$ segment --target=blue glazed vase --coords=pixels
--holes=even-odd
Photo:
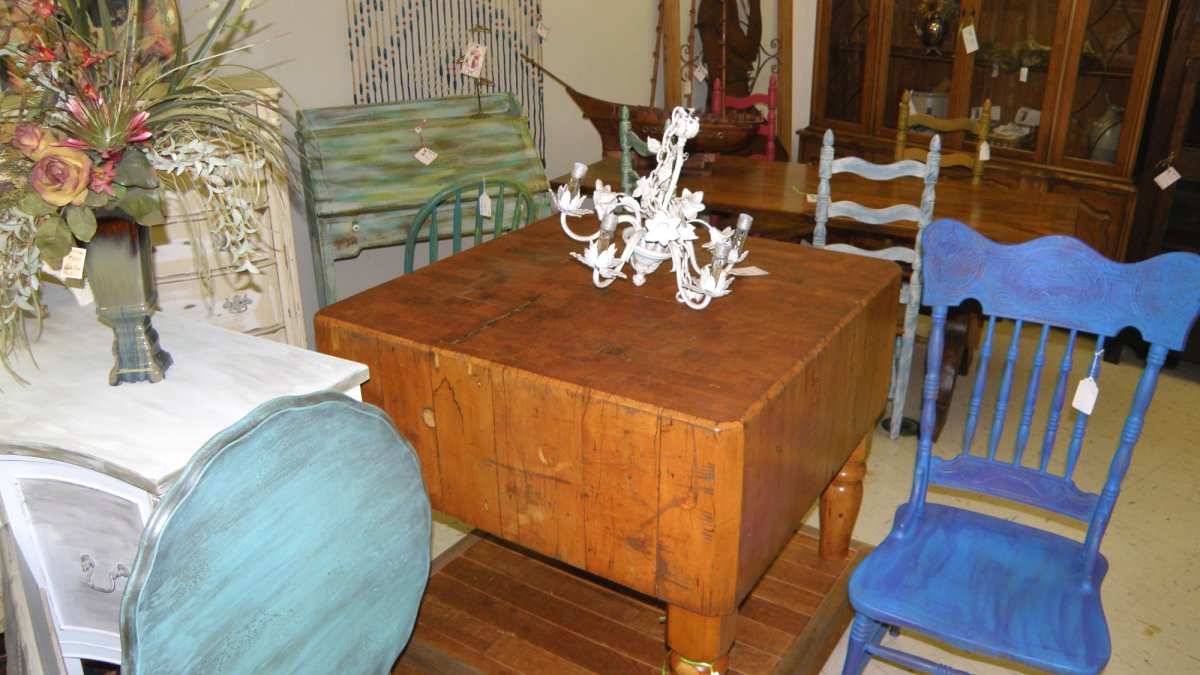
[[[160,382],[172,361],[171,355],[160,347],[157,333],[151,324],[151,315],[156,308],[157,296],[151,266],[151,248],[149,230],[122,212],[97,212],[97,232],[86,246],[85,273],[94,296],[98,318],[112,328],[114,333],[113,351],[115,362],[108,383],[113,386],[126,382]]]

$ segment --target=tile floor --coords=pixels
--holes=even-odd
[[[1102,549],[1112,565],[1102,591],[1113,642],[1113,656],[1106,671],[1109,675],[1155,673],[1200,673],[1200,532],[1200,490],[1200,452],[1196,448],[1200,435],[1200,365],[1183,363],[1174,369],[1164,371]],[[864,501],[854,533],[855,540],[873,544],[880,542],[890,528],[894,508],[908,498],[915,438],[892,439],[877,431],[868,463]],[[1109,399],[1120,398],[1130,391],[1141,371],[1141,360],[1127,349],[1120,365],[1104,363],[1100,380],[1102,406],[1106,390],[1115,393]],[[934,657],[955,667],[977,673],[1012,673],[1003,665],[943,651],[902,634],[897,645]],[[1118,438],[1123,415],[1104,416],[1099,406],[1093,415],[1088,437],[1090,444]],[[434,555],[456,542],[470,528],[441,517],[434,528]],[[846,639],[845,634],[821,673],[841,673]],[[906,409],[915,418],[919,410],[921,377],[913,377]],[[909,672],[877,661],[867,665],[866,674]],[[942,438],[957,438],[962,432],[953,413]],[[914,360],[914,373],[924,372],[923,344],[919,344]],[[1091,359],[1091,344],[1077,345],[1077,362]],[[1107,467],[1080,465],[1080,475],[1102,475]],[[961,381],[954,405],[965,405],[967,383]],[[817,525],[815,509],[808,517],[809,525]],[[1056,529],[1069,530],[1067,525],[1055,524]]]

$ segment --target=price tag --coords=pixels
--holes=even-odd
[[[83,279],[84,263],[87,251],[85,249],[77,247],[72,247],[69,254],[63,260],[60,272],[63,278],[70,279]]]
[[[1000,68],[998,63],[992,63],[991,76],[993,79],[998,77],[1000,72]]]
[[[990,161],[990,145],[986,140],[979,145],[978,154],[980,161]]]
[[[806,193],[805,195],[807,203],[817,203],[817,195],[812,193]]]
[[[550,27],[543,21],[539,21],[537,26],[536,31],[540,38],[544,40],[547,39],[550,31]]]
[[[1155,183],[1162,189],[1166,189],[1182,178],[1181,174],[1172,166],[1170,166],[1154,178]]]
[[[1019,71],[1019,81],[1025,84],[1028,80],[1029,71],[1028,67],[1022,66]]]
[[[1091,414],[1098,396],[1098,386],[1095,380],[1090,376],[1080,381],[1072,403],[1073,407],[1086,415]]]
[[[427,166],[431,164],[439,155],[428,147],[422,147],[414,156],[423,164]]]
[[[485,218],[492,218],[493,214],[492,200],[491,200],[490,196],[485,193],[480,195],[478,202],[478,207],[480,215]]]
[[[693,71],[693,77],[696,81],[701,82],[705,80],[708,74],[708,70],[705,64],[702,63],[695,67]]]
[[[965,48],[967,54],[971,54],[979,50],[979,45],[975,29],[973,24],[964,27],[961,31]]]
[[[910,98],[909,103],[909,113],[913,115],[918,114],[918,111],[916,107],[914,102]]]
[[[467,45],[460,69],[460,74],[477,79],[480,78],[487,49],[485,45],[470,41]]]

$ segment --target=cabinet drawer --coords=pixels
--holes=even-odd
[[[157,283],[159,309],[163,312],[241,332],[257,331],[284,323],[283,306],[277,268],[272,264],[261,266],[261,274],[255,275],[230,271],[212,275],[209,280],[212,293],[206,293],[199,278],[190,277],[161,280]]]
[[[231,256],[225,251],[218,249],[210,230],[210,222],[204,213],[187,218],[171,219],[162,226],[151,228],[151,240],[153,248],[152,268],[156,279],[163,280],[178,276],[195,275],[197,268],[196,254],[198,243],[202,245],[199,250],[206,258],[209,269],[214,273],[233,269]],[[263,213],[264,223],[254,235],[258,254],[251,259],[258,267],[275,256],[271,225],[267,216]]]

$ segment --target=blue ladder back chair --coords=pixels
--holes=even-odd
[[[535,211],[534,200],[526,185],[519,181],[503,178],[490,178],[481,180],[470,180],[446,187],[424,204],[414,217],[408,231],[405,249],[404,274],[413,271],[418,242],[427,241],[428,259],[431,264],[439,259],[438,247],[439,235],[448,229],[443,225],[439,225],[439,216],[449,218],[453,253],[461,252],[464,218],[473,219],[473,245],[482,243],[484,234],[489,230],[493,238],[527,225],[533,220]],[[478,207],[479,201],[486,192],[492,204],[492,215],[488,218]]]
[[[1057,235],[1014,246],[997,245],[957,221],[942,219],[925,230],[925,303],[933,308],[921,426],[910,501],[897,510],[892,531],[855,571],[848,592],[856,614],[843,673],[859,673],[872,655],[927,672],[959,672],[880,643],[886,629],[909,629],[973,653],[996,656],[1050,672],[1098,673],[1110,658],[1111,644],[1099,590],[1109,564],[1098,552],[1168,350],[1182,348],[1200,310],[1200,255],[1173,252],[1136,264],[1112,263],[1076,239]],[[933,455],[933,420],[948,309],[970,298],[979,302],[988,318],[960,449]],[[1076,383],[1086,376],[1098,381],[1104,340],[1130,325],[1152,346],[1133,394],[1102,393],[1096,408],[1086,415],[1066,404]],[[926,500],[931,486],[953,489],[956,495],[980,495],[1054,514],[1078,530],[1075,538],[966,508],[973,498],[950,505]],[[1112,448],[1091,447],[1087,451],[1104,453],[1096,466],[1108,466],[1107,476],[1076,475],[1090,417],[1127,409],[1123,430]],[[1012,321],[1013,338],[1008,346],[996,345],[999,374],[988,373],[997,317]],[[1072,360],[1079,333],[1097,334],[1096,356]],[[1048,347],[1051,328],[1066,330],[1058,367],[1045,363],[1058,349]],[[980,428],[985,388],[993,407],[987,434]],[[1022,393],[1017,365],[1023,347],[1033,350],[1021,362],[1029,377]]]
[[[429,573],[431,513],[416,454],[382,410],[330,391],[269,401],[209,441],[187,465],[148,520],[121,606],[122,673],[211,673],[388,672],[409,639]]]
[[[899,435],[904,410],[922,291],[921,239],[925,228],[932,219],[941,155],[940,135],[932,137],[926,161],[904,160],[885,165],[875,164],[857,157],[834,158],[834,133],[827,129],[820,152],[818,190],[815,208],[813,247],[890,260],[911,265],[911,274],[901,290],[900,301],[905,307],[902,330],[896,341],[889,395],[892,405],[889,424],[889,436],[894,439]],[[882,208],[869,208],[851,200],[832,201],[830,184],[833,176],[842,173],[854,174],[873,181],[888,181],[910,177],[923,180],[920,204],[897,204]],[[916,225],[914,246],[894,246],[872,250],[848,244],[827,244],[827,223],[832,218],[847,218],[870,225],[885,225],[899,221],[909,221]]]

